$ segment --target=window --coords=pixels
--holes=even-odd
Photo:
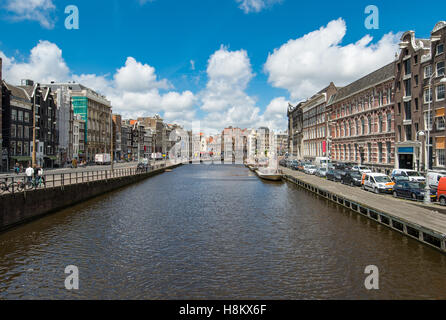
[[[416,54],[414,57],[414,64],[417,64],[418,62],[418,57]]]
[[[432,102],[432,93],[430,89],[425,89],[424,92],[424,103]]]
[[[18,127],[17,125],[17,138],[22,138],[23,136],[23,126],[19,125]]]
[[[14,138],[16,137],[16,125],[11,125],[11,137]]]
[[[406,141],[411,141],[412,139],[412,126],[410,125],[406,125],[405,127]]]
[[[371,134],[372,132],[372,119],[370,115],[368,118],[368,133]]]
[[[18,113],[18,121],[23,122],[23,111],[19,110]]]
[[[20,141],[17,142],[17,147],[16,154],[18,155],[22,155],[22,142]]]
[[[404,61],[405,75],[407,75],[411,73],[411,66],[410,61],[411,63],[410,59],[408,59]]]
[[[444,166],[446,165],[445,156],[445,149],[438,149],[437,152],[437,163],[438,161],[437,165],[440,166]]]
[[[424,115],[424,127],[429,130],[432,130],[433,118],[433,114],[432,109],[430,113],[429,126],[428,123],[428,112],[425,112]]]
[[[404,102],[405,114],[405,120],[411,120],[411,103],[410,101],[408,102]]]
[[[414,76],[415,82],[415,86],[418,86],[419,81],[418,80],[418,75],[416,75]]]
[[[371,162],[372,158],[372,148],[371,143],[368,143],[368,162]]]
[[[399,141],[402,141],[402,130],[401,125],[398,125],[398,133]]]
[[[363,117],[361,120],[362,131],[361,131],[364,136],[365,133],[365,120]]]
[[[356,128],[356,135],[358,136],[360,133],[360,128],[358,119],[355,120]]]
[[[442,62],[438,62],[437,65],[437,69],[436,67],[437,72],[437,76],[441,76],[445,74],[445,63],[444,61]]]
[[[11,112],[11,120],[13,121],[17,121],[17,110],[13,109]]]
[[[24,142],[23,149],[23,155],[29,155],[29,144],[28,142]]]
[[[401,114],[401,103],[399,102],[397,106],[398,108],[398,114]]]
[[[415,98],[415,111],[418,111],[418,107],[419,109],[418,104],[419,102],[418,98]]]
[[[443,84],[438,86],[437,85],[436,92],[436,99],[437,101],[442,100],[446,99],[445,98],[445,85]]]
[[[380,133],[383,131],[383,116],[380,114],[378,118],[378,129]]]
[[[387,163],[391,163],[391,142],[386,142],[386,153],[387,157],[386,161]]]
[[[10,147],[11,153],[12,155],[16,155],[16,142],[14,141],[10,143]]]
[[[438,55],[443,53],[444,51],[444,44],[439,44],[437,45],[436,54]]]
[[[432,74],[432,65],[429,65],[425,67],[424,70],[424,78],[427,79],[425,78],[430,78]]]
[[[387,132],[390,132],[391,131],[392,119],[392,115],[393,114],[389,113],[387,115]]]
[[[440,117],[436,118],[436,129],[439,130],[444,130],[445,128],[445,121],[444,117]]]
[[[28,112],[24,112],[24,121],[28,123],[30,122],[30,113]]]
[[[382,142],[378,142],[378,162],[381,163],[383,162],[383,153]]]
[[[405,96],[411,96],[411,79],[406,79],[408,80],[404,80],[405,90]]]

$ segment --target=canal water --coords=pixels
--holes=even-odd
[[[16,228],[0,235],[0,299],[20,298],[107,299],[369,299],[446,298],[446,256],[430,248],[288,183],[270,183],[261,181],[242,165],[187,165],[165,173]],[[65,290],[65,268],[70,264],[79,268],[79,291]],[[367,276],[364,271],[369,264],[379,268],[379,290],[368,291],[363,284]]]

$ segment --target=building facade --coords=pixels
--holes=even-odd
[[[302,160],[303,158],[302,150],[303,128],[303,118],[302,107],[303,103],[302,102],[295,106],[295,107],[290,104],[289,105],[287,113],[288,119],[288,147],[290,156],[294,158]]]
[[[337,89],[333,82],[328,86],[303,103],[301,107],[302,111],[303,124],[302,131],[302,154],[304,159],[313,161],[317,157],[324,157],[328,156],[327,140],[328,134],[328,126],[327,103],[332,96],[336,93]]]
[[[330,117],[331,159],[340,162],[348,162],[366,165],[377,171],[388,172],[394,167],[394,141],[395,137],[394,126],[394,66],[393,62],[340,89],[332,98],[328,106]]]
[[[15,163],[19,163],[25,167],[31,163],[32,128],[33,128],[33,107],[29,96],[25,89],[3,82],[2,85],[2,111],[3,145],[2,165],[3,171],[8,171],[14,167]]]
[[[400,43],[401,51],[396,61],[395,98],[396,112],[396,167],[423,171],[428,169],[446,170],[445,157],[445,127],[444,120],[446,103],[445,102],[445,55],[444,51],[446,35],[446,21],[438,22],[431,33],[430,39],[416,39],[414,31],[407,31],[402,35]],[[429,151],[427,151],[426,144],[429,140]]]

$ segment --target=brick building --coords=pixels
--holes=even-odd
[[[303,103],[302,102],[295,106],[295,107],[290,104],[289,105],[287,113],[288,117],[288,148],[290,156],[298,159],[302,159],[302,152],[301,148],[303,133],[303,118],[302,107]]]
[[[329,86],[320,91],[303,103],[302,107],[303,127],[302,148],[303,158],[307,160],[315,160],[316,157],[323,157],[328,156],[327,142],[328,132],[328,128],[327,103],[332,96],[336,93],[337,89],[332,81]]]
[[[387,65],[340,89],[331,99],[328,105],[330,116],[331,159],[335,161],[352,162],[365,165],[373,168],[377,171],[390,171],[394,166],[394,103],[393,99],[394,73],[394,62]]]
[[[430,39],[416,39],[414,31],[407,31],[402,35],[400,43],[401,50],[396,62],[395,94],[396,148],[396,160],[395,167],[422,170],[426,170],[426,159],[428,157],[429,168],[440,169],[446,169],[445,156],[445,83],[441,82],[444,77],[445,59],[444,49],[446,37],[446,22],[439,22],[432,31]],[[429,153],[427,157],[426,149],[427,129],[429,129]],[[432,92],[429,84],[432,80]]]

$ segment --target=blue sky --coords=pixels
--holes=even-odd
[[[249,126],[274,118],[272,126],[283,127],[286,119],[284,112],[288,101],[295,102],[305,98],[310,92],[331,81],[342,85],[390,61],[400,32],[415,30],[417,37],[428,38],[436,22],[446,19],[446,4],[438,2],[434,10],[415,1],[316,1],[304,2],[293,0],[157,0],[149,1],[133,0],[116,0],[74,1],[40,0],[40,5],[30,11],[30,0],[1,0],[0,29],[0,54],[8,60],[4,73],[7,80],[13,82],[31,75],[37,81],[47,81],[51,75],[44,71],[40,74],[32,66],[31,50],[44,40],[48,50],[61,49],[61,54],[54,57],[66,65],[60,70],[55,70],[54,79],[62,81],[67,78],[81,80],[108,95],[114,89],[116,98],[111,94],[114,110],[127,116],[160,113],[171,121],[187,121],[200,118],[212,127],[232,125]],[[358,69],[338,78],[336,69],[306,82],[306,73],[300,74],[298,64],[305,64],[304,58],[312,55],[316,56],[315,64],[319,64],[317,59],[331,59],[318,51],[318,45],[311,44],[306,48],[305,41],[285,47],[286,42],[296,40],[323,27],[332,30],[339,41],[333,45],[341,53],[367,35],[374,37],[364,46],[359,45],[353,52],[365,50],[371,59],[359,54],[364,61],[358,61]],[[116,80],[117,70],[126,66],[130,69],[132,63],[135,68],[152,74],[142,78],[150,82],[145,88],[133,89],[129,79]],[[64,28],[65,6],[74,4],[79,8],[80,30],[68,30]],[[379,8],[379,30],[369,30],[364,27],[365,7],[371,3]],[[280,67],[289,63],[296,64],[291,68],[289,80]],[[269,56],[277,48],[279,52],[269,68],[265,67]],[[391,36],[381,48],[374,48],[375,44],[390,32]],[[293,51],[303,47],[309,52],[295,59]],[[184,104],[176,110],[174,104],[175,96]],[[153,96],[159,107],[143,100]],[[208,69],[213,56],[216,65],[213,72]],[[256,11],[254,7],[262,3],[266,5]],[[126,65],[127,57],[135,58]],[[127,101],[133,97],[141,102]],[[235,73],[224,73],[231,68]],[[331,21],[338,21],[327,27]],[[347,30],[342,34],[343,25]],[[323,73],[316,68],[314,72]],[[316,43],[317,33],[313,38]]]

